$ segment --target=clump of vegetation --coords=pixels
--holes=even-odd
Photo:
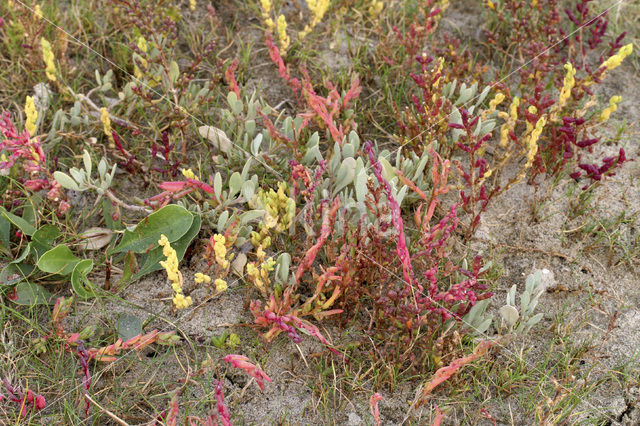
[[[370,371],[386,366],[367,389],[373,419],[380,425],[379,389],[412,379],[420,390],[410,412],[427,403],[432,392],[466,365],[500,352],[541,322],[544,313],[536,311],[545,290],[539,273],[529,276],[516,304],[517,284],[506,293],[506,305],[495,309],[494,296],[500,292],[497,268],[490,255],[477,251],[472,243],[487,209],[509,189],[524,182],[538,187],[566,177],[582,184],[583,199],[630,160],[621,146],[615,156],[595,157],[594,148],[603,144],[598,132],[620,108],[621,95],[600,100],[597,89],[633,52],[633,43],[623,44],[624,34],[609,36],[607,14],[590,10],[590,0],[573,0],[568,7],[556,0],[484,2],[484,47],[467,46],[441,28],[451,8],[448,0],[423,0],[403,2],[313,0],[294,14],[287,2],[264,0],[237,7],[260,28],[240,28],[202,1],[109,0],[100,10],[90,2],[78,2],[81,12],[54,8],[56,2],[8,2],[0,8],[0,56],[12,67],[0,79],[4,106],[0,123],[0,290],[3,320],[29,325],[28,311],[40,315],[29,332],[32,356],[47,364],[57,355],[81,372],[79,401],[30,387],[15,368],[6,369],[0,403],[11,419],[39,421],[44,409],[60,410],[60,421],[92,421],[93,415],[121,422],[127,411],[111,409],[98,390],[105,380],[99,363],[136,363],[162,355],[161,346],[171,346],[182,376],[168,378],[143,405],[147,423],[230,424],[236,414],[228,402],[233,367],[242,370],[264,391],[273,381],[254,360],[278,342],[292,346],[317,341],[324,350],[315,355],[351,373],[353,364]],[[320,69],[315,59],[327,34],[344,25],[378,34],[363,54],[372,74],[335,73]],[[190,335],[179,328],[207,309],[228,304],[247,317],[234,333]],[[277,105],[254,85],[258,66],[281,91]],[[156,279],[147,307],[126,298],[148,277]],[[114,323],[90,316],[99,307],[119,313]],[[366,114],[384,116],[374,131]],[[242,38],[252,31],[259,35],[254,46]],[[205,391],[198,401],[190,386],[196,383]],[[445,416],[436,405],[432,410],[437,423]],[[104,22],[103,29],[88,22],[98,15]],[[252,348],[247,343],[255,333],[261,341]],[[205,339],[214,345],[199,348]]]

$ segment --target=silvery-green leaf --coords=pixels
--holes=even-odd
[[[494,130],[495,126],[495,120],[491,119],[483,123],[480,133],[483,136],[490,133]]]
[[[360,146],[360,139],[357,133],[353,130],[348,134],[349,142],[354,148],[356,152],[359,150]]]
[[[505,305],[500,308],[499,312],[502,317],[511,328],[519,319],[519,314],[517,309],[510,305]]]
[[[256,128],[256,124],[255,120],[249,120],[245,121],[245,131],[248,133],[249,137],[252,137],[255,132]]]
[[[87,150],[83,150],[83,161],[87,175],[87,176],[91,176],[92,168],[92,161],[90,155]]]
[[[522,293],[521,298],[521,309],[523,312],[527,312],[528,310],[530,299],[530,292],[528,291],[526,291]]]
[[[175,84],[180,74],[179,66],[178,65],[176,61],[171,61],[169,67],[169,77],[171,81],[171,82]]]
[[[488,94],[490,90],[490,86],[486,86],[479,96],[477,102],[476,100],[476,105],[478,105],[482,104],[482,103]]]
[[[363,203],[365,200],[366,195],[368,190],[367,185],[367,176],[365,171],[362,168],[357,175],[355,179],[355,193],[357,201]]]
[[[317,131],[310,136],[306,144],[307,148],[310,148],[319,144],[319,135]]]
[[[479,334],[484,334],[488,329],[492,322],[493,318],[494,317],[491,317],[487,318],[476,327],[475,332]]]
[[[514,284],[510,289],[508,293],[507,294],[507,298],[506,303],[509,305],[515,306],[515,295],[517,290],[517,286]]]
[[[98,165],[98,169],[99,175],[101,179],[105,179],[104,178],[107,168],[107,164],[105,158],[103,157],[99,163]]]
[[[311,163],[314,159],[318,162],[322,160],[322,156],[318,145],[314,145],[312,148],[308,149],[304,156],[302,160],[304,162],[303,163],[307,164]]]
[[[113,235],[113,231],[107,228],[92,227],[79,234],[79,237],[83,239],[80,245],[81,250],[97,250],[104,247],[109,244],[112,239]]]
[[[341,190],[348,185],[353,182],[355,172],[356,160],[352,157],[346,157],[342,162],[338,171],[336,179],[336,185],[334,190],[336,194]]]
[[[59,171],[57,171],[53,173],[55,180],[64,188],[72,190],[79,191],[80,189],[78,185],[71,177],[64,173]]]
[[[241,192],[243,197],[248,201],[252,199],[255,193],[255,184],[250,180],[246,181],[242,184],[242,190]]]
[[[544,313],[539,313],[527,320],[527,325],[530,327],[540,322],[544,315],[542,314]]]
[[[226,230],[225,226],[227,223],[229,216],[229,212],[230,211],[226,210],[221,213],[219,217],[218,216],[217,227],[218,233],[222,233]]]
[[[251,151],[254,156],[258,156],[260,151],[260,149],[263,139],[263,134],[259,133],[253,140],[251,144]]]
[[[222,194],[222,178],[220,173],[218,172],[217,171],[214,177],[214,192],[217,198],[219,198]]]
[[[85,180],[85,176],[84,171],[74,167],[69,170],[69,171],[71,175],[78,184],[80,187],[84,186]]]
[[[95,78],[98,86],[102,85],[102,82],[99,71],[96,69],[94,72]]]
[[[285,252],[281,254],[278,258],[277,263],[279,268],[278,273],[279,277],[282,282],[286,282],[289,274],[291,261],[291,257],[290,254]]]
[[[243,108],[243,104],[238,98],[234,91],[230,91],[227,96],[227,100],[232,110],[235,115],[239,115],[242,112]]]
[[[408,187],[405,185],[403,185],[403,186],[397,194],[396,196],[396,200],[399,205],[402,205],[402,201],[403,201],[407,193]]]
[[[454,106],[449,116],[450,122],[456,124],[463,124],[461,115],[458,109]]]
[[[355,153],[355,150],[352,144],[346,144],[342,146],[342,157],[344,158],[353,157]]]
[[[480,117],[478,117],[478,121],[474,130],[473,133],[474,136],[478,136],[479,135],[482,128],[482,118]]]
[[[294,136],[293,121],[291,117],[288,117],[284,120],[282,128],[283,127],[285,137],[290,138],[288,139],[293,139]]]
[[[382,172],[383,176],[386,180],[390,182],[396,175],[395,169],[393,167],[386,158],[382,157],[379,157],[378,160],[380,163],[382,167]]]
[[[235,195],[239,193],[242,188],[242,183],[243,185],[242,179],[239,173],[238,172],[234,172],[231,176],[229,182],[229,198],[231,198],[235,197]]]
[[[429,156],[427,152],[425,152],[419,162],[413,176],[413,180],[416,181],[423,173],[427,163],[429,159]]]
[[[266,211],[264,210],[250,210],[248,211],[243,213],[239,216],[240,218],[241,224],[245,225],[245,224],[264,218]]]

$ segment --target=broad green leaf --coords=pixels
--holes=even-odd
[[[31,274],[34,268],[33,265],[24,263],[10,263],[0,271],[0,286],[5,285],[13,285],[22,281],[29,275]]]
[[[30,236],[34,234],[37,229],[31,224],[24,219],[9,212],[7,210],[0,206],[0,215],[6,219],[21,230],[24,234]]]
[[[41,304],[49,304],[52,296],[51,293],[41,286],[37,284],[26,281],[22,281],[16,285],[17,299],[13,301],[17,304],[31,306]]]
[[[44,225],[37,229],[32,238],[42,244],[47,245],[52,245],[56,238],[61,237],[61,232],[57,227],[53,225],[48,224]]]
[[[72,273],[76,265],[81,260],[76,257],[66,245],[60,244],[42,255],[36,265],[43,272],[62,275],[68,275]]]
[[[156,247],[143,256],[140,262],[142,266],[138,272],[132,277],[133,281],[153,271],[161,270],[162,267],[159,262],[166,259],[162,252],[162,247]],[[170,244],[176,251],[178,261],[181,261],[189,245],[199,232],[201,225],[201,219],[200,215],[194,214],[191,226],[187,232],[178,240]]]
[[[93,283],[87,278],[87,274],[93,269],[93,261],[90,259],[84,259],[76,264],[71,275],[71,279],[72,287],[77,296],[85,299],[96,296],[93,290]]]
[[[158,211],[151,214],[140,222],[132,231],[126,230],[122,239],[119,244],[111,253],[117,253],[129,251],[136,253],[144,253],[149,249],[157,246],[161,235],[165,235],[171,243],[181,238],[191,227],[193,220],[193,215],[183,207],[178,205],[167,205]]]

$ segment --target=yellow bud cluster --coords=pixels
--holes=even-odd
[[[37,19],[41,20],[43,17],[43,13],[41,9],[40,5],[36,5],[34,8],[34,15],[35,15]]]
[[[281,14],[277,20],[277,29],[278,35],[280,42],[280,47],[285,53],[290,44],[290,38],[287,34],[286,29],[287,31],[287,24],[285,16]]]
[[[608,120],[611,114],[617,110],[617,104],[619,104],[622,100],[621,96],[615,95],[610,98],[609,102],[609,106],[603,110],[600,116],[600,121],[604,122]]]
[[[26,117],[25,128],[29,133],[30,137],[35,136],[36,130],[36,124],[38,116],[38,112],[35,106],[35,103],[33,97],[27,95],[25,105],[25,113]]]
[[[159,263],[165,269],[168,278],[171,282],[172,288],[175,293],[173,299],[173,303],[177,309],[183,309],[188,307],[193,303],[190,296],[185,297],[182,292],[183,277],[178,267],[179,264],[176,251],[171,246],[166,236],[162,234],[158,242],[159,245],[163,247],[163,254],[166,258],[166,260]]]
[[[216,288],[216,292],[220,293],[226,291],[228,287],[226,281],[220,278],[219,278],[214,281],[214,284]]]
[[[190,2],[189,7],[191,11],[195,11],[197,3],[196,0],[190,0]]]
[[[103,107],[100,109],[101,117],[101,121],[103,125],[103,132],[107,137],[109,141],[109,148],[115,148],[115,144],[112,132],[110,117],[107,109]]]
[[[264,261],[258,266],[253,262],[247,264],[246,268],[247,274],[251,282],[260,290],[263,295],[267,296],[267,288],[270,283],[269,272],[273,271],[275,267],[276,262],[273,258],[269,258]]]
[[[44,38],[42,38],[41,43],[43,59],[46,66],[45,72],[48,79],[54,82],[57,80],[56,74],[57,74],[55,63],[55,57],[52,50],[51,44]]]
[[[184,177],[189,178],[187,179],[199,180],[197,174],[196,176],[192,169],[182,169],[182,173]]]
[[[618,53],[617,53],[606,60],[602,65],[604,67],[608,70],[611,70],[619,66],[625,58],[631,54],[633,50],[633,45],[630,43],[619,49]]]
[[[199,284],[202,283],[209,284],[211,281],[211,277],[208,275],[201,273],[197,273],[194,275],[194,279],[195,283]]]
[[[384,2],[380,0],[371,0],[368,11],[370,15],[374,18],[378,17],[382,10],[384,6]]]
[[[263,220],[259,225],[260,229],[259,232],[252,231],[251,236],[251,241],[255,247],[261,246],[263,248],[269,247],[271,243],[270,230],[281,233],[290,228],[294,220],[296,208],[294,200],[287,195],[288,189],[286,182],[279,182],[277,192],[272,189],[267,191],[261,190],[249,203],[251,208],[258,209],[266,211]]]
[[[214,252],[218,265],[224,269],[227,269],[229,266],[229,262],[226,258],[227,254],[226,242],[226,238],[222,235],[218,234],[214,234]]]

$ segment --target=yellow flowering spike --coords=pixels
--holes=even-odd
[[[603,110],[599,118],[603,122],[608,120],[611,114],[617,110],[617,104],[619,104],[622,100],[621,96],[612,96],[609,101],[609,106]]]
[[[189,6],[191,11],[195,11],[197,3],[196,0],[190,0],[190,4]]]
[[[148,49],[147,41],[146,40],[143,36],[139,36],[136,43],[137,47],[142,51],[146,53]]]
[[[165,270],[168,278],[171,282],[172,289],[175,293],[173,299],[173,303],[177,309],[183,309],[189,307],[192,303],[191,297],[185,297],[182,293],[183,278],[181,273],[178,268],[178,264],[179,264],[176,251],[171,246],[166,236],[162,234],[158,242],[159,245],[163,247],[163,255],[167,258],[165,261],[161,261],[160,264]]]
[[[492,0],[487,0],[487,5],[490,9],[495,10],[495,5]]]
[[[182,169],[182,175],[189,179],[198,180],[198,178],[192,170],[193,169]]]
[[[45,63],[46,67],[45,72],[48,79],[54,82],[57,80],[56,74],[57,74],[55,63],[55,57],[52,51],[51,45],[45,38],[41,38],[41,43],[43,59]]]
[[[617,53],[606,60],[602,65],[604,67],[608,70],[611,70],[619,66],[625,58],[631,54],[633,50],[633,45],[630,43],[619,49],[618,53]]]
[[[214,283],[216,288],[216,292],[220,293],[226,291],[228,287],[226,281],[222,279],[219,278],[214,281]]]
[[[35,136],[36,130],[36,124],[38,116],[38,112],[35,106],[34,99],[30,96],[26,96],[25,109],[26,120],[25,127],[31,137]]]
[[[495,111],[496,107],[501,104],[504,100],[505,99],[505,95],[501,93],[497,93],[495,97],[491,100],[489,105],[490,109],[491,112]]]
[[[575,77],[576,71],[570,62],[564,65],[566,73],[564,80],[563,86],[560,93],[558,104],[558,108],[562,108],[567,102],[571,95],[571,92],[575,84]]]
[[[290,38],[287,34],[286,30],[287,28],[287,24],[285,16],[281,14],[277,20],[277,29],[278,35],[280,42],[280,44],[282,51],[286,52],[290,44]]]
[[[532,164],[535,157],[538,151],[538,145],[537,143],[540,136],[546,123],[546,119],[543,115],[542,117],[540,117],[527,142],[528,148],[527,161],[524,168],[529,168]]]
[[[211,282],[211,277],[208,275],[201,273],[197,273],[194,275],[195,281],[195,283],[205,283],[207,284]]]
[[[273,21],[270,16],[271,14],[272,9],[272,5],[271,0],[261,0],[261,6],[262,10],[261,14],[265,24],[269,32],[273,32],[275,25]]]
[[[299,34],[300,39],[305,38],[322,19],[327,11],[330,4],[330,0],[307,0],[307,5],[311,13],[311,20]]]
[[[110,117],[108,112],[105,107],[100,108],[101,116],[101,121],[103,125],[103,130],[109,141],[109,148],[115,148],[115,144],[112,132]]]
[[[36,5],[34,8],[34,15],[35,15],[38,20],[39,18],[39,20],[43,18],[43,13],[40,7],[40,5]]]

